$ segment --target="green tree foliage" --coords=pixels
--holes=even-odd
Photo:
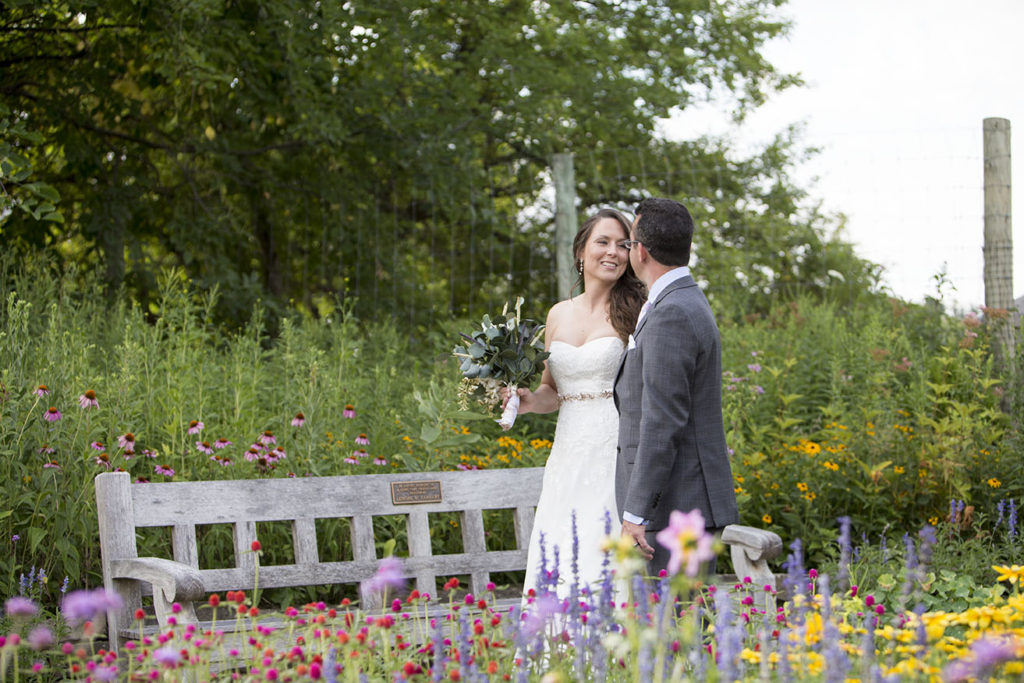
[[[773,0],[626,2],[508,1],[329,3],[300,0],[23,2],[6,0],[0,26],[0,103],[23,133],[16,139],[18,168],[32,168],[34,184],[16,177],[21,193],[52,204],[59,191],[64,219],[41,224],[32,211],[0,212],[0,242],[11,247],[55,250],[67,261],[101,270],[109,287],[129,286],[142,305],[156,314],[156,277],[166,266],[181,266],[200,287],[221,287],[219,318],[243,321],[257,297],[327,313],[343,298],[361,315],[429,323],[433,312],[462,314],[506,299],[513,290],[543,304],[554,299],[549,214],[529,210],[542,202],[550,154],[572,150],[595,170],[626,148],[648,156],[625,164],[612,187],[604,180],[581,184],[581,212],[603,202],[627,205],[645,193],[671,194],[698,204],[706,229],[697,248],[713,279],[734,281],[738,258],[746,272],[745,289],[762,297],[776,294],[788,278],[828,285],[823,273],[861,267],[846,247],[823,238],[824,216],[799,214],[803,194],[784,177],[795,158],[791,142],[779,142],[751,160],[732,161],[721,141],[664,142],[655,130],[658,120],[716,90],[730,92],[739,118],[775,91],[799,82],[763,60],[760,48],[788,28]],[[652,157],[678,170],[676,186],[643,172]]]

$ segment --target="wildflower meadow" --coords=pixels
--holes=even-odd
[[[778,593],[742,581],[715,589],[685,563],[699,539],[680,530],[680,572],[643,583],[632,551],[608,541],[609,568],[627,588],[576,586],[568,600],[542,590],[520,605],[499,606],[498,597],[515,591],[517,576],[501,576],[489,595],[469,596],[454,576],[441,595],[427,597],[383,581],[386,610],[369,613],[343,588],[208,596],[214,613],[248,635],[240,644],[228,644],[215,625],[180,624],[110,653],[94,619],[111,597],[102,591],[92,479],[100,472],[122,469],[141,482],[542,466],[552,443],[554,416],[525,416],[503,433],[483,406],[458,407],[459,371],[449,349],[462,320],[413,334],[396,323],[365,323],[341,303],[318,317],[295,309],[271,325],[258,307],[242,327],[226,328],[212,322],[217,291],[202,291],[177,271],[168,271],[146,310],[127,299],[103,299],[91,274],[59,271],[46,263],[4,264],[0,287],[0,492],[6,503],[0,511],[0,676],[4,680],[202,680],[214,666],[224,680],[671,680],[1016,679],[1024,660],[1021,539],[1017,516],[1022,497],[1019,383],[995,364],[988,345],[992,326],[1006,323],[997,312],[950,315],[939,305],[912,305],[880,297],[853,307],[797,299],[761,316],[721,315],[727,435],[743,523],[777,532],[788,549],[774,570],[785,577]],[[200,530],[200,565],[215,567],[233,552],[230,533],[215,526]],[[436,544],[457,549],[460,539],[454,518],[430,530]],[[263,554],[290,543],[285,529],[260,532]],[[406,546],[404,525],[377,552],[400,560]],[[143,554],[169,546],[169,534],[155,533],[138,539]],[[341,533],[323,537],[344,545]]]

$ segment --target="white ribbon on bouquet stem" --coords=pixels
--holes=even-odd
[[[513,426],[517,416],[520,404],[520,398],[519,398],[516,384],[508,385],[508,395],[509,397],[501,416],[497,422],[505,432]]]

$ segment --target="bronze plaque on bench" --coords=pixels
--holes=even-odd
[[[427,480],[423,481],[391,482],[391,489],[392,504],[396,505],[424,503],[438,503],[442,501],[441,484],[440,480]]]

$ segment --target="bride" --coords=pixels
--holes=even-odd
[[[608,534],[618,539],[620,528],[615,499],[615,476],[618,417],[612,396],[613,385],[627,337],[632,333],[647,291],[630,266],[627,249],[621,244],[629,237],[629,221],[615,209],[602,209],[582,225],[573,242],[575,267],[583,286],[582,294],[557,303],[548,312],[545,335],[547,349],[550,353],[539,387],[534,391],[520,387],[520,414],[559,412],[552,448],[546,466],[529,547],[525,591],[550,583],[541,578],[542,557],[548,573],[555,570],[556,547],[558,556],[556,595],[567,598],[573,582],[574,514],[577,540],[579,588],[595,591],[601,586],[604,558],[600,541]]]

